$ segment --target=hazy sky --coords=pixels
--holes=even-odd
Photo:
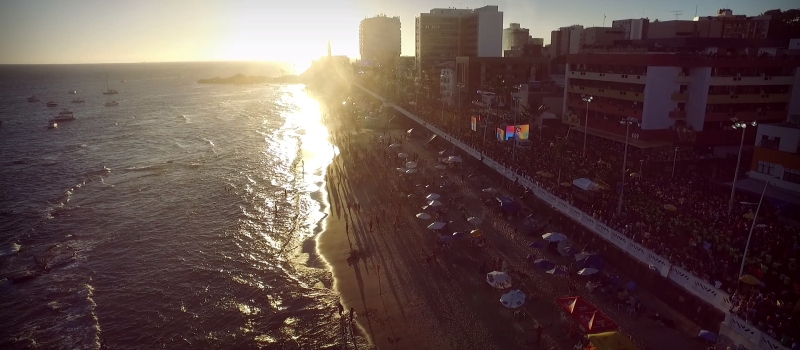
[[[559,27],[574,24],[601,26],[605,13],[607,27],[615,19],[648,17],[652,19],[670,20],[675,18],[671,11],[683,10],[682,19],[691,19],[699,2],[698,15],[713,15],[718,8],[731,8],[737,14],[755,15],[770,9],[800,7],[796,0],[678,0],[664,1],[606,0],[505,0],[493,1],[475,0],[453,1],[431,0],[136,0],[125,1],[104,0],[0,0],[0,64],[15,63],[77,63],[235,60],[277,60],[303,62],[324,54],[327,40],[333,41],[333,53],[358,57],[358,24],[362,18],[382,13],[402,18],[403,55],[414,55],[414,16],[435,7],[479,7],[489,4],[498,5],[504,13],[505,28],[514,21],[531,30],[533,37],[543,37],[549,43],[549,32]]]

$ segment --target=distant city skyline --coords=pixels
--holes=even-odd
[[[735,14],[756,15],[771,9],[786,9],[799,7],[794,0],[769,0],[758,2],[746,0],[709,1],[700,3],[684,0],[666,2],[623,0],[564,0],[556,2],[516,0],[423,1],[394,2],[387,0],[303,0],[269,3],[253,0],[242,0],[193,2],[188,0],[123,2],[88,0],[64,2],[35,0],[29,1],[0,0],[0,64],[45,64],[247,60],[294,62],[299,67],[305,66],[313,59],[325,54],[328,40],[332,42],[334,55],[359,56],[358,27],[362,19],[380,14],[400,17],[402,25],[402,55],[414,56],[414,20],[416,15],[434,8],[474,8],[496,4],[504,14],[504,28],[511,23],[520,23],[534,37],[544,38],[545,44],[549,43],[550,31],[567,25],[602,26],[605,14],[605,25],[610,27],[612,20],[647,17],[653,20],[675,20],[674,11],[684,11],[679,19],[694,18],[696,5],[699,16],[714,15],[719,8],[731,8]]]

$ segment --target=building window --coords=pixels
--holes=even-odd
[[[777,166],[776,164],[762,161],[759,161],[758,164],[757,172],[769,175],[773,175],[774,176],[777,172]]]
[[[791,169],[785,169],[783,177],[783,180],[789,182],[800,184],[800,171]]]

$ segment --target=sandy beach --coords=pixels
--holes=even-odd
[[[619,325],[621,332],[631,337],[643,349],[701,349],[703,345],[691,337],[700,330],[643,292],[640,297],[648,303],[649,313],[657,312],[677,321],[677,329],[668,329],[646,317],[634,316],[587,292],[580,281],[566,277],[549,275],[527,263],[528,255],[563,262],[544,250],[529,248],[530,244],[542,239],[520,233],[517,221],[509,221],[483,204],[486,195],[481,188],[504,186],[482,176],[465,177],[457,170],[440,170],[435,168],[438,148],[426,148],[424,139],[402,140],[403,131],[382,132],[369,130],[345,134],[340,130],[350,130],[329,125],[340,153],[329,168],[327,186],[330,212],[325,221],[325,229],[317,239],[317,249],[329,266],[335,281],[334,286],[346,310],[355,309],[357,325],[355,340],[342,331],[343,342],[358,342],[362,346],[389,349],[509,349],[528,348],[557,349],[572,348],[577,341],[568,335],[554,304],[554,298],[573,295],[584,296]],[[450,222],[448,232],[477,228],[464,220],[464,216],[478,216],[484,221],[478,226],[488,243],[482,248],[473,246],[468,238],[458,239],[445,249],[436,243],[437,234],[425,227],[435,220],[420,220],[414,216],[423,211],[426,193],[440,193],[448,211],[443,219]],[[502,259],[507,269],[513,271],[514,285],[528,295],[525,304],[517,309],[506,308],[498,302],[502,293],[485,282],[485,272],[502,269],[501,265],[491,266],[498,259]],[[396,156],[399,151],[417,158],[419,172],[404,181],[395,169],[405,163]],[[403,182],[412,186],[415,195],[411,198],[398,190]],[[392,150],[386,146],[391,142],[402,143],[401,147]],[[537,341],[535,326],[542,325],[541,339]],[[382,143],[377,139],[381,134],[388,138]],[[524,315],[514,315],[516,310],[524,311]],[[348,317],[346,312],[342,318],[345,325]],[[489,266],[481,272],[483,263]]]

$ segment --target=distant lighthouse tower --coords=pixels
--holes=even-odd
[[[331,42],[332,41],[328,40],[327,45],[327,56],[330,58],[332,55]]]

